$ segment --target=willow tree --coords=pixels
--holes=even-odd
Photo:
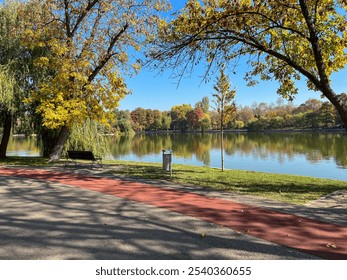
[[[214,86],[215,93],[213,95],[214,99],[213,102],[215,106],[214,107],[218,115],[220,131],[221,133],[221,140],[220,144],[221,150],[221,168],[224,172],[224,129],[228,122],[235,116],[236,112],[236,106],[234,100],[236,93],[236,89],[230,89],[231,85],[229,79],[222,68],[220,71],[220,76],[218,77]]]
[[[2,134],[0,146],[0,158],[5,158],[11,131],[14,119],[18,117],[26,109],[22,101],[26,92],[30,85],[29,78],[31,55],[26,48],[21,45],[22,35],[25,27],[25,23],[19,15],[19,10],[24,4],[17,1],[9,1],[3,1],[0,5],[0,117],[2,129]]]
[[[6,158],[6,153],[11,131],[12,123],[12,113],[14,109],[14,105],[15,83],[14,77],[10,74],[8,69],[2,66],[0,69],[0,119],[3,124],[2,127],[2,135],[0,145],[0,158]]]
[[[37,103],[37,111],[42,117],[43,126],[59,131],[54,148],[50,156],[51,161],[59,160],[65,143],[69,136],[74,124],[82,124],[87,118],[106,124],[111,117],[120,100],[129,92],[123,78],[124,74],[139,71],[141,62],[132,56],[145,47],[145,43],[152,38],[158,19],[159,12],[168,8],[168,3],[164,0],[145,0],[141,1],[131,0],[50,0],[43,1],[32,0],[30,4],[45,8],[37,10],[44,12],[28,14],[28,17],[33,17],[34,24],[26,32],[26,44],[40,45],[41,47],[49,50],[49,55],[43,56],[36,60],[36,65],[50,74],[50,78],[43,81],[38,85],[37,89],[27,101]]]
[[[242,56],[250,64],[250,71],[244,75],[251,86],[255,83],[255,76],[259,76],[263,80],[275,80],[279,82],[278,94],[292,100],[298,92],[295,82],[303,78],[307,81],[307,87],[311,90],[318,91],[330,101],[338,111],[347,129],[347,108],[342,99],[340,94],[335,92],[331,85],[331,75],[345,67],[347,60],[346,50],[347,44],[347,22],[346,18],[347,2],[343,0],[290,0],[286,1],[274,0],[200,0],[189,0],[186,5],[172,22],[161,21],[160,40],[156,40],[157,48],[152,50],[152,57],[162,62],[165,67],[178,67],[180,71],[189,69],[201,60],[206,60],[209,68],[214,64],[219,65],[229,63],[229,67],[236,65]]]
[[[7,147],[9,141],[12,124],[12,116],[15,109],[14,105],[16,84],[11,65],[13,59],[12,50],[15,44],[13,34],[16,29],[15,26],[15,12],[10,5],[1,5],[0,8],[0,118],[2,125],[2,134],[0,146],[0,158],[5,158]]]

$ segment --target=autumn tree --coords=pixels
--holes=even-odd
[[[162,112],[161,112],[158,110],[152,110],[152,113],[154,120],[150,125],[150,129],[155,130],[161,129],[162,127]]]
[[[181,105],[176,105],[171,108],[171,116],[173,129],[180,129],[181,131],[185,131],[187,128],[187,116],[188,112],[192,111],[193,107],[189,104],[183,104]]]
[[[321,107],[320,109],[320,113],[321,121],[323,125],[323,127],[328,128],[334,127],[335,126],[336,118],[335,120],[336,112],[336,111],[332,104],[328,102],[324,102]]]
[[[187,120],[188,128],[189,126],[190,130],[197,130],[201,128],[201,122],[205,115],[202,108],[198,107],[188,112],[186,116]]]
[[[219,119],[219,123],[221,134],[221,166],[223,172],[224,170],[224,135],[223,133],[225,125],[235,116],[236,112],[236,105],[234,100],[236,93],[236,89],[230,89],[231,85],[228,78],[223,69],[220,69],[220,76],[217,78],[216,83],[213,87],[216,93],[213,94],[214,99],[213,102],[215,105],[215,109],[218,115]]]
[[[116,109],[115,112],[116,117],[112,122],[113,132],[129,133],[133,133],[133,130],[131,124],[131,114],[129,110],[120,110]]]
[[[191,68],[202,60],[206,60],[209,69],[214,65],[229,63],[230,67],[239,62],[241,57],[246,58],[251,70],[244,75],[251,86],[255,83],[255,76],[259,76],[263,80],[275,80],[279,82],[278,94],[288,99],[293,99],[298,92],[295,81],[305,78],[307,82],[307,87],[311,90],[318,91],[333,104],[347,129],[347,108],[343,102],[340,94],[334,91],[331,85],[331,75],[345,67],[347,60],[346,48],[347,44],[346,14],[347,2],[343,0],[292,0],[288,1],[270,0],[237,0],[233,1],[227,0],[214,1],[210,0],[189,0],[177,17],[170,22],[161,22],[160,39],[156,41],[158,47],[152,50],[152,56],[156,61],[160,61],[164,67],[176,67],[181,73]]]
[[[133,126],[133,129],[136,131],[141,131],[146,129],[148,123],[147,122],[147,114],[145,109],[141,107],[138,107],[130,113]]]
[[[301,112],[314,111],[318,111],[321,107],[323,102],[319,100],[310,98],[303,103],[298,106],[298,108],[296,108],[295,112]]]
[[[254,113],[252,109],[248,106],[244,106],[246,107],[242,107],[238,108],[237,113],[237,117],[236,115],[237,120],[242,122],[244,125],[250,122],[254,117]]]
[[[201,108],[206,115],[209,112],[210,106],[209,98],[206,96],[207,97],[203,97],[201,101],[200,101],[195,104],[195,108]]]
[[[162,112],[162,129],[165,130],[169,130],[170,128],[171,123],[172,121],[170,112]]]
[[[37,89],[27,101],[38,103],[36,111],[42,116],[43,126],[59,131],[53,150],[50,155],[50,161],[56,161],[60,159],[63,147],[70,134],[74,124],[82,124],[84,120],[89,119],[105,124],[113,117],[113,113],[119,102],[129,91],[122,76],[140,70],[141,63],[137,58],[131,56],[145,47],[145,43],[152,39],[157,22],[159,11],[166,10],[169,6],[166,0],[146,0],[142,1],[126,0],[50,0],[41,1],[32,0],[31,5],[45,8],[37,10],[43,13],[27,13],[27,17],[32,17],[33,25],[25,32],[27,44],[39,45],[43,48],[49,49],[49,55],[43,56],[37,59],[36,63],[42,70],[51,73],[50,78],[43,81],[38,85]]]

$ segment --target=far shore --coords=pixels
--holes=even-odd
[[[250,131],[246,129],[229,129],[222,132],[226,133],[346,133],[346,129],[342,128],[318,128],[316,129],[309,128],[305,129],[280,129],[258,130],[254,130]],[[220,133],[220,130],[193,131],[169,130],[153,130],[149,131],[135,132],[136,135],[146,134],[144,135],[163,134],[188,134],[211,133]],[[38,134],[26,134],[23,133],[19,134],[13,134],[12,137],[36,137]],[[104,134],[107,136],[116,136],[117,134],[108,133],[110,134]]]
[[[346,129],[342,128],[320,128],[314,129],[308,128],[310,129],[284,129],[254,130],[250,131],[246,129],[239,129],[225,130],[222,132],[227,133],[302,133],[346,133]],[[190,131],[170,130],[154,130],[150,131],[145,131],[135,133],[137,134],[188,134],[195,133],[193,134],[206,133],[220,133],[220,130],[216,130],[196,131]]]

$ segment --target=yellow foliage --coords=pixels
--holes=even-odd
[[[260,1],[240,0],[231,1],[227,0],[189,0],[179,15],[169,23],[163,21],[159,22],[159,35],[161,40],[158,53],[165,54],[157,57],[163,60],[176,55],[177,60],[173,60],[178,66],[181,58],[187,59],[187,55],[182,55],[182,52],[193,53],[190,60],[194,63],[203,57],[209,65],[217,59],[220,64],[246,54],[250,55],[253,69],[248,73],[249,85],[254,83],[252,76],[258,75],[265,80],[275,77],[280,83],[278,93],[286,97],[290,97],[297,92],[294,80],[300,79],[300,75],[306,76],[310,82],[310,88],[316,90],[322,80],[325,84],[332,74],[344,68],[347,62],[347,30],[346,26],[347,20],[346,13],[342,12],[340,8],[346,8],[346,1],[303,1],[302,5],[296,0],[283,1],[273,0]],[[305,10],[304,5],[307,5],[307,15]],[[186,60],[181,63],[186,66]]]
[[[47,67],[49,64],[49,58],[45,57],[41,57],[37,58],[34,62],[34,65],[37,67]]]
[[[157,11],[167,10],[170,6],[166,0],[154,0],[144,1],[139,5],[134,5],[133,1],[119,0],[90,1],[84,0],[69,0],[69,10],[64,7],[65,1],[49,0],[45,1],[31,1],[31,13],[25,10],[22,11],[23,17],[29,18],[33,24],[24,33],[24,39],[22,44],[36,51],[44,50],[44,54],[35,61],[35,66],[49,74],[46,79],[37,85],[37,89],[25,102],[38,102],[37,113],[42,115],[44,125],[50,128],[57,128],[63,126],[71,126],[88,118],[93,119],[106,124],[119,102],[129,92],[121,74],[126,73],[132,69],[137,73],[141,67],[131,55],[134,51],[140,51],[143,43],[153,36],[156,25],[159,19]]]

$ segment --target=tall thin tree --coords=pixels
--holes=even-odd
[[[217,78],[216,83],[213,87],[216,93],[212,95],[215,99],[213,101],[214,105],[219,117],[219,121],[221,136],[221,168],[224,172],[224,128],[229,121],[235,116],[236,110],[236,105],[234,100],[236,93],[236,89],[230,89],[231,85],[227,75],[225,74],[224,69],[220,69],[220,76]]]

